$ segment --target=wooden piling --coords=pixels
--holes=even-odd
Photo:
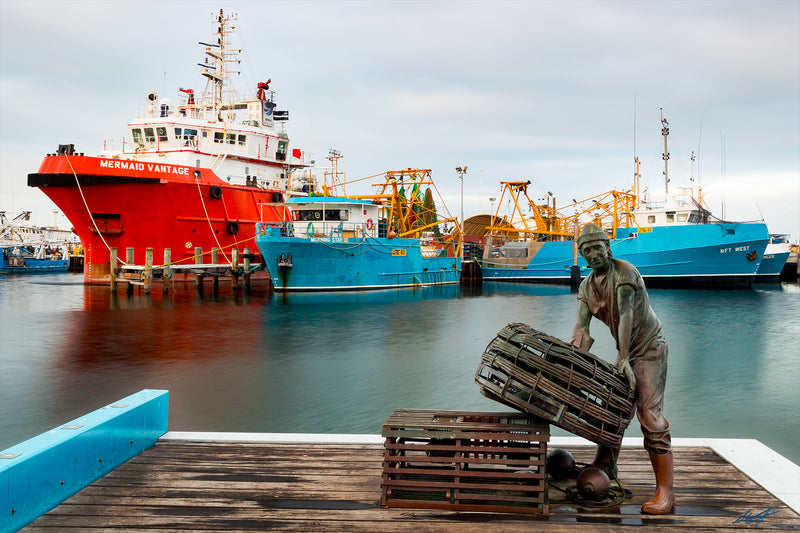
[[[118,259],[117,254],[117,247],[110,247],[110,267],[109,271],[110,287],[113,293],[117,288],[117,263]]]
[[[231,286],[234,290],[239,288],[238,278],[239,274],[239,252],[237,247],[232,250],[232,263]]]
[[[215,265],[219,264],[218,256],[219,256],[219,248],[212,248],[211,257],[211,263]],[[218,293],[219,284],[218,281],[219,277],[216,275],[212,276],[213,284],[213,291],[215,295]]]
[[[144,271],[143,276],[144,288],[144,292],[147,296],[150,294],[152,278],[153,254],[153,248],[150,247],[146,248]]]
[[[461,266],[462,268],[460,280],[461,285],[479,286],[482,285],[482,272],[479,263],[474,261],[462,261]]]
[[[135,261],[134,256],[134,248],[129,246],[126,250],[126,265],[134,265]],[[133,284],[129,280],[126,286],[126,295],[133,295]]]
[[[250,248],[244,248],[244,264],[243,287],[245,290],[249,290],[250,278]]]
[[[203,264],[202,249],[201,247],[195,247],[194,251],[195,263],[197,265]],[[202,293],[203,289],[204,277],[202,274],[198,273],[196,276],[196,284],[198,292]]]
[[[171,248],[164,248],[164,254],[162,280],[162,290],[165,295],[169,292],[169,281],[172,277],[171,260]]]

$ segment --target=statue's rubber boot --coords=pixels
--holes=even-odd
[[[598,445],[596,451],[595,457],[591,464],[592,466],[604,471],[611,480],[615,479],[618,475],[617,463],[620,450],[620,448],[610,448],[612,447]]]
[[[658,515],[670,513],[674,510],[675,504],[675,500],[673,488],[673,469],[674,461],[672,452],[664,454],[650,454],[650,459],[656,478],[656,492],[652,499],[641,506],[641,513]]]

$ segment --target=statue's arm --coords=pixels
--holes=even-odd
[[[635,388],[635,377],[629,362],[629,350],[632,331],[634,300],[635,290],[631,285],[624,284],[617,287],[617,303],[620,318],[618,328],[618,348],[617,367],[619,372],[627,377],[632,389]]]
[[[587,305],[584,301],[579,300],[577,321],[573,330],[573,334],[571,342],[572,345],[587,351],[589,350],[594,341],[589,334],[589,326],[592,316]]]

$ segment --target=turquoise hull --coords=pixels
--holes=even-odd
[[[649,286],[702,287],[745,287],[751,285],[770,239],[766,226],[761,223],[721,223],[717,224],[697,224],[618,229],[617,238],[611,240],[612,256],[631,262],[640,272]],[[529,259],[516,259],[516,263],[491,258],[489,249],[485,251],[482,266],[483,281],[501,281],[569,283],[573,257],[573,243],[569,241],[550,241],[531,246]],[[579,255],[577,261],[582,277],[588,273],[589,267]]]
[[[430,256],[430,247],[422,247],[419,239],[375,237],[343,237],[335,234],[317,238],[291,236],[279,226],[259,224],[256,231],[256,241],[275,289],[279,291],[340,291],[385,289],[401,287],[424,286],[460,283],[460,258],[443,256],[444,250],[435,249],[435,256]]]

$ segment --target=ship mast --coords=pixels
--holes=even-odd
[[[229,75],[241,73],[237,71],[227,69],[227,64],[237,62],[236,55],[240,50],[230,48],[229,36],[235,28],[230,24],[236,20],[236,15],[225,17],[221,8],[216,20],[218,24],[216,43],[198,42],[205,47],[205,52],[207,56],[204,63],[197,63],[203,68],[202,75],[207,78],[206,87],[202,95],[201,104],[207,109],[213,110],[214,120],[220,120],[220,112],[223,108],[224,97],[232,95],[224,95],[226,81],[231,92],[233,90]]]
[[[664,151],[662,155],[664,162],[664,173],[663,171],[665,182],[665,201],[668,194],[669,183],[668,172],[668,166],[669,154],[667,146],[667,137],[669,134],[669,125],[667,120],[663,116],[663,108],[660,108],[661,114],[662,131],[662,135],[664,140]]]
[[[634,209],[638,209],[641,203],[640,182],[640,161],[637,155],[634,159],[635,159],[634,189],[635,193],[635,202]]]

